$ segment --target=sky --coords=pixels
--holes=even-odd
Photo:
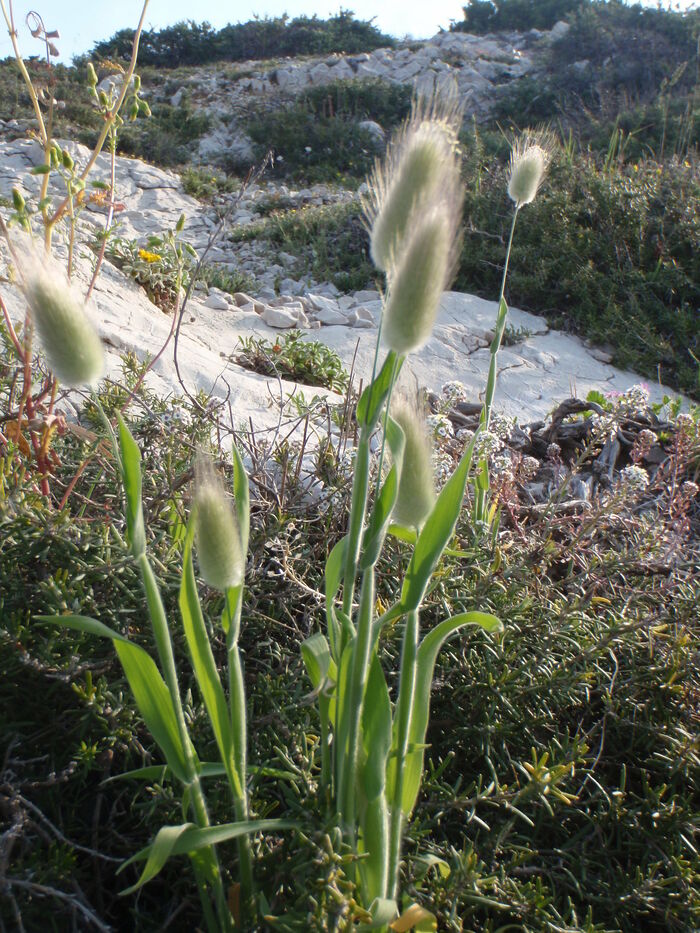
[[[353,10],[358,19],[368,20],[374,18],[375,25],[384,32],[397,37],[429,38],[441,28],[448,28],[452,20],[461,20],[464,0],[346,0],[345,4],[336,5],[327,0],[327,5],[314,0],[249,0],[199,0],[194,4],[189,0],[150,0],[146,18],[146,28],[160,28],[184,20],[208,21],[218,29],[230,22],[244,22],[257,14],[261,16],[279,16],[286,12],[291,16],[315,14],[322,18],[335,14],[341,6]],[[25,15],[31,10],[37,10],[43,16],[47,30],[59,29],[61,37],[56,43],[61,53],[61,61],[69,62],[73,55],[88,51],[97,41],[111,37],[118,29],[136,26],[143,4],[141,0],[18,0],[13,0],[16,27],[19,34],[21,50],[26,57],[42,52],[38,42],[32,38],[25,24]],[[4,22],[0,18],[0,59],[10,55],[11,47]],[[661,6],[686,8],[696,5],[695,0],[665,0]],[[655,0],[643,0],[644,5],[656,6]],[[1,0],[6,7],[11,0]]]

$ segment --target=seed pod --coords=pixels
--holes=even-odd
[[[509,196],[515,203],[518,208],[533,201],[544,176],[549,160],[549,154],[547,150],[538,144],[531,143],[526,139],[514,146],[511,155],[508,191]]]
[[[19,213],[25,209],[26,202],[22,194],[18,188],[12,188],[12,197],[14,209]]]
[[[195,503],[196,507],[195,531],[199,565],[202,576],[209,586],[222,591],[242,583],[245,565],[239,530],[233,510],[220,481],[208,459],[200,457],[197,463]]]
[[[383,338],[387,346],[401,356],[421,348],[430,337],[438,310],[441,295],[449,283],[453,270],[457,244],[455,207],[458,212],[461,206],[457,204],[442,204],[415,219],[415,224],[402,247],[392,278],[384,311]]]
[[[409,527],[421,528],[433,507],[436,497],[432,464],[432,452],[430,439],[425,421],[416,404],[412,404],[404,400],[400,400],[392,406],[392,417],[403,430],[405,438],[403,465],[397,498],[393,511],[393,520],[399,524]]]
[[[88,85],[92,88],[96,87],[98,80],[96,72],[92,63],[90,61],[87,65],[88,81]]]
[[[68,387],[89,386],[97,382],[104,370],[104,353],[102,343],[86,312],[84,303],[57,269],[39,265],[39,259],[30,262],[24,272],[24,293],[36,328],[39,334],[50,368],[61,383]]]

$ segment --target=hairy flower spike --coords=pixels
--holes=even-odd
[[[432,463],[432,452],[428,429],[424,418],[416,405],[400,399],[392,405],[392,416],[402,429],[405,437],[403,465],[397,498],[393,512],[393,520],[399,524],[420,529],[431,512],[436,498],[434,477]]]
[[[384,161],[376,164],[370,183],[370,192],[364,203],[366,219],[370,230],[370,253],[377,268],[391,274],[417,216],[434,206],[437,201],[455,197],[461,202],[461,188],[457,140],[462,115],[455,95],[448,93],[430,100],[420,99],[415,102],[411,117],[390,143]]]
[[[222,484],[208,459],[202,456],[198,460],[196,469],[195,516],[195,533],[199,565],[202,576],[208,585],[221,591],[242,584],[245,566],[239,530],[231,503],[227,498]]]
[[[508,194],[518,208],[533,201],[541,183],[550,160],[550,155],[547,147],[534,142],[527,136],[513,146],[510,163],[510,177],[508,187]]]
[[[405,355],[422,347],[430,337],[443,291],[447,288],[453,273],[457,249],[457,219],[460,205],[446,203],[424,213],[415,219],[415,224],[402,248],[390,285],[384,312],[383,337],[386,345],[400,355]]]
[[[104,353],[101,341],[87,314],[83,301],[73,290],[60,271],[36,257],[28,261],[23,271],[25,297],[29,306],[34,324],[39,334],[50,368],[61,383],[68,387],[89,386],[95,384],[104,371]]]

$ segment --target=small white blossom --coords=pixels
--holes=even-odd
[[[647,386],[642,384],[635,384],[628,389],[617,399],[617,406],[621,412],[632,415],[643,412],[648,408],[649,402],[649,390]]]
[[[476,458],[480,458],[492,456],[502,449],[504,443],[499,436],[490,430],[480,432],[477,438],[474,451]]]
[[[648,475],[644,469],[636,465],[629,465],[622,470],[620,474],[620,482],[625,488],[631,491],[642,491],[649,485],[649,479]]]
[[[467,399],[467,390],[463,383],[455,380],[445,383],[442,387],[442,394],[446,405],[453,406],[457,403]]]
[[[513,430],[516,418],[509,418],[501,414],[493,414],[490,421],[490,427],[492,432],[505,441]]]
[[[442,414],[430,414],[426,419],[427,424],[436,438],[448,438],[453,436],[452,423],[446,415]]]

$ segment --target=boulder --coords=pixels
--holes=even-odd
[[[229,302],[219,294],[215,292],[210,292],[209,296],[205,299],[203,303],[205,306],[214,310],[228,310],[229,306]]]
[[[287,329],[299,326],[299,322],[297,316],[286,307],[276,307],[266,306],[261,316],[263,321],[270,327],[281,329]]]

